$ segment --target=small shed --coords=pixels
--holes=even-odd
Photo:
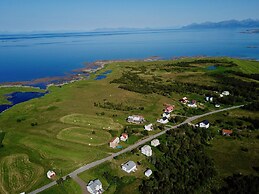
[[[56,173],[54,171],[50,170],[47,172],[47,177],[50,179],[54,178],[56,175]]]
[[[144,174],[145,174],[146,177],[150,177],[152,175],[152,171],[153,170],[149,169],[147,170],[146,170]]]

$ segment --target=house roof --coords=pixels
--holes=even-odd
[[[152,122],[151,124],[146,125],[143,127],[147,128],[151,128],[153,126]]]
[[[92,181],[91,180],[87,186],[91,188],[92,191],[99,190],[102,185],[101,181],[99,179],[95,179],[97,180]]]
[[[118,137],[114,137],[110,142],[114,142]]]
[[[124,136],[122,137],[127,138],[128,136],[128,134],[124,133],[122,133],[121,136]]]
[[[141,151],[148,151],[152,150],[151,146],[147,145],[144,145],[141,149]]]
[[[148,177],[152,174],[152,170],[150,169],[149,169],[145,171],[145,175]]]
[[[166,109],[169,110],[173,110],[175,108],[172,106],[167,106]]]
[[[232,134],[233,132],[233,130],[223,129],[222,128],[222,132],[226,134]]]
[[[155,139],[151,141],[151,144],[160,144],[160,141],[157,139]]]
[[[205,125],[209,124],[209,121],[208,120],[204,120],[200,123],[204,123]]]
[[[121,165],[128,171],[135,167],[136,167],[136,166],[135,162],[131,161],[126,162],[125,164]]]

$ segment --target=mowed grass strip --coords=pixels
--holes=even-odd
[[[111,134],[101,129],[97,130],[94,130],[90,128],[75,127],[72,127],[68,128],[61,130],[57,136],[58,139],[60,139],[73,142],[90,145],[92,146],[103,145],[107,143],[108,143],[112,136],[111,135]]]
[[[117,130],[122,129],[122,125],[113,121],[113,119],[106,117],[95,116],[91,115],[79,114],[72,114],[63,117],[60,119],[63,123],[75,125],[80,126],[88,127],[94,129],[108,129]]]
[[[244,60],[234,59],[230,59],[237,64],[240,70],[244,73],[250,74],[254,74],[259,73],[259,63],[258,61]]]
[[[43,167],[40,166],[30,162],[28,156],[25,154],[15,154],[6,157],[1,160],[0,185],[0,193],[17,193],[30,189],[32,185],[36,183],[38,181],[39,177],[43,175],[44,171]]]
[[[21,140],[20,143],[21,143],[30,149],[37,151],[40,155],[42,159],[46,160],[46,168],[49,169],[58,168],[62,169],[63,173],[68,173],[77,167],[84,164],[92,162],[92,161],[106,157],[108,154],[104,151],[97,147],[93,147],[86,145],[79,144],[75,143],[52,138],[48,138],[35,136],[30,136]]]

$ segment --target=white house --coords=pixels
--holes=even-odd
[[[180,99],[180,102],[184,104],[188,103],[189,102],[187,97],[182,97],[184,98]]]
[[[122,133],[120,137],[120,140],[123,141],[127,141],[128,138],[128,134],[124,133]]]
[[[157,120],[158,123],[165,124],[169,122],[169,121],[166,117],[162,117],[164,118]]]
[[[127,118],[127,122],[138,124],[143,123],[145,121],[143,116],[137,115],[131,115],[133,116],[130,116]]]
[[[88,189],[89,193],[94,194],[100,194],[104,192],[104,190],[103,190],[101,181],[99,179],[95,179],[97,180],[91,181],[89,182],[87,186],[87,191]]]
[[[209,128],[210,125],[208,120],[205,120],[195,125],[198,127],[203,128]]]
[[[47,173],[47,177],[50,179],[54,178],[56,175],[57,174],[53,171],[49,170]]]
[[[224,91],[223,90],[222,95],[226,96],[230,95],[230,92],[228,91]]]
[[[160,145],[160,141],[157,139],[155,139],[151,141],[151,145],[155,147],[158,147],[156,146]]]
[[[151,131],[153,130],[153,124],[152,123],[148,125],[146,125],[144,126],[144,130]]]
[[[213,97],[210,96],[206,96],[205,99],[207,102],[213,102]]]
[[[197,105],[195,100],[193,100],[188,104],[187,105],[188,107],[195,108],[197,107]]]
[[[166,117],[167,119],[170,118],[170,113],[168,112],[164,112],[162,116],[162,117]]]
[[[152,156],[152,150],[151,146],[147,145],[143,146],[141,149],[141,153],[147,156]]]
[[[150,177],[152,175],[152,171],[153,170],[149,169],[147,170],[146,170],[144,174],[145,174],[146,177]]]
[[[115,137],[109,142],[111,143],[109,143],[111,148],[115,148],[117,145],[118,147],[118,145],[120,141],[119,137]]]
[[[122,170],[123,170],[128,173],[133,172],[135,172],[137,169],[137,167],[135,163],[136,162],[130,161],[127,162],[121,165]]]

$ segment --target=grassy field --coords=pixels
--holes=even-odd
[[[93,129],[82,128],[78,127],[69,127],[71,128],[62,129],[57,136],[58,139],[70,141],[78,143],[85,144],[93,146],[102,145],[108,143],[111,139],[112,138],[111,134],[103,130],[98,130],[93,131]]]
[[[72,179],[64,181],[62,184],[58,185],[56,185],[42,192],[39,193],[41,194],[77,194],[82,193],[80,186],[75,182]]]
[[[208,130],[212,130],[217,135],[210,143],[211,146],[207,147],[207,151],[211,158],[213,158],[215,165],[220,177],[225,177],[230,176],[234,173],[241,173],[246,175],[250,174],[259,175],[252,167],[258,167],[259,161],[259,143],[258,139],[259,135],[259,131],[257,130],[253,131],[249,130],[241,130],[237,128],[232,125],[232,127],[228,126],[229,121],[233,123],[240,121],[240,117],[241,118],[249,116],[254,119],[259,119],[259,112],[250,112],[246,110],[238,109],[226,112],[214,114],[207,117],[199,119],[198,121],[208,119],[211,125]],[[236,133],[241,135],[238,136],[230,137],[222,136],[220,132],[223,127],[221,125],[230,127],[226,129],[232,129]],[[218,123],[218,120],[221,120],[225,123]],[[244,122],[244,126],[250,124]]]
[[[36,183],[39,179],[40,178],[38,177],[43,175],[44,169],[40,166],[33,163],[29,161],[28,155],[22,154],[15,154],[8,156],[1,159],[1,166],[0,177],[1,183],[0,192],[3,193],[7,193],[6,188],[10,188],[11,189],[7,191],[11,193],[16,193],[23,190],[27,190],[32,187],[32,185]]]
[[[164,64],[171,63],[176,63],[180,61],[189,61],[194,59],[184,59],[177,61],[130,62],[119,62],[113,63],[96,73],[91,75],[88,80],[83,80],[59,87],[53,86],[49,88],[50,92],[43,97],[38,99],[34,99],[17,105],[0,115],[0,130],[5,131],[6,135],[3,143],[4,147],[0,148],[0,177],[1,193],[16,193],[24,191],[28,192],[50,182],[46,176],[46,172],[51,169],[54,169],[58,178],[70,172],[83,165],[102,158],[119,149],[110,149],[107,143],[112,136],[119,136],[127,124],[125,119],[130,115],[137,114],[142,114],[149,123],[155,123],[158,118],[161,118],[162,109],[164,108],[163,104],[167,103],[176,105],[176,109],[175,113],[182,114],[189,110],[183,105],[179,103],[179,99],[186,95],[189,99],[197,99],[200,103],[204,103],[204,94],[198,94],[186,92],[172,92],[171,96],[155,93],[149,93],[145,94],[126,90],[119,88],[119,84],[109,82],[120,77],[124,71],[138,72],[140,77],[146,78],[146,80],[157,79],[156,83],[166,85],[176,80],[188,83],[189,77],[192,83],[196,83],[202,85],[215,85],[215,78],[210,76],[211,72],[205,69],[211,64],[195,64],[191,69],[174,66],[170,69],[160,69]],[[124,110],[108,109],[95,106],[94,103],[110,102],[116,104],[121,104],[125,107],[143,107],[143,109]],[[127,154],[127,158],[120,158],[110,162],[109,167],[120,176],[129,176],[122,173],[120,168],[120,164],[130,158]],[[137,178],[134,182],[128,184],[137,185],[143,176],[143,172],[147,165],[145,158],[141,156],[134,155],[133,159],[140,160],[144,163],[143,167],[139,167],[139,171],[135,174]],[[0,88],[0,102],[6,102],[2,95],[16,91],[20,91],[21,88]],[[247,70],[242,71],[252,72],[258,63],[238,61],[236,63],[246,66]],[[93,178],[98,178],[100,173],[95,174],[94,170],[90,170],[82,177],[86,182]],[[102,80],[94,80],[95,76],[111,69],[112,73]],[[124,148],[144,136],[133,134],[128,143],[123,144]],[[58,186],[45,192],[62,193],[62,188]],[[73,193],[69,188],[74,185],[74,182],[69,182],[64,186],[68,192]],[[204,111],[215,110],[214,106],[206,103]],[[214,144],[220,146],[216,139]],[[93,173],[91,176],[87,177],[89,172]],[[16,178],[10,178],[14,173]],[[126,192],[123,186],[121,192]],[[257,149],[253,152],[251,147],[251,153],[257,152]],[[229,68],[219,70],[224,71]],[[142,126],[137,126],[141,130]],[[231,161],[235,156],[234,154]]]
[[[253,61],[247,60],[249,61],[245,60],[231,59],[233,61],[237,64],[238,64],[239,69],[244,73],[250,74],[254,74],[259,73],[259,66],[257,61]]]
[[[73,114],[62,117],[60,120],[64,123],[81,126],[94,130],[97,129],[97,130],[104,129],[108,130],[110,129],[117,130],[122,129],[122,125],[119,124],[114,122],[113,119],[106,117],[102,117],[89,115],[77,114]]]

